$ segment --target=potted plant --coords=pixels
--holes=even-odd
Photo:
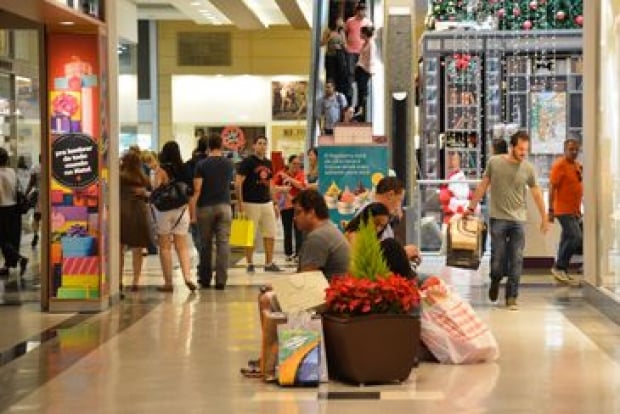
[[[332,279],[326,291],[326,311],[323,316],[324,339],[330,376],[342,380],[359,384],[384,383],[407,380],[415,363],[420,335],[420,318],[414,314],[419,304],[419,293],[415,282],[398,275],[391,273],[383,257],[372,220],[362,224],[354,242],[349,273]]]

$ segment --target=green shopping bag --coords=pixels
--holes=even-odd
[[[248,218],[244,215],[240,215],[242,216],[237,217],[232,220],[231,231],[229,243],[231,246],[244,247],[254,247],[254,222]]]

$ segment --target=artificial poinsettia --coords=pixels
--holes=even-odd
[[[420,298],[416,283],[401,276],[391,273],[383,257],[378,239],[371,219],[361,225],[353,246],[352,256],[349,274],[332,278],[329,286],[326,291],[326,305],[330,313],[347,315],[384,314],[408,314],[419,304]]]

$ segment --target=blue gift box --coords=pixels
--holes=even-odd
[[[90,236],[85,237],[62,237],[61,240],[63,257],[86,257],[91,256],[95,254],[95,238]]]

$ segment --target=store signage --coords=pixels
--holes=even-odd
[[[90,136],[83,134],[64,134],[55,139],[52,145],[52,176],[61,184],[72,189],[82,189],[96,182],[98,178],[98,152],[97,143]]]

